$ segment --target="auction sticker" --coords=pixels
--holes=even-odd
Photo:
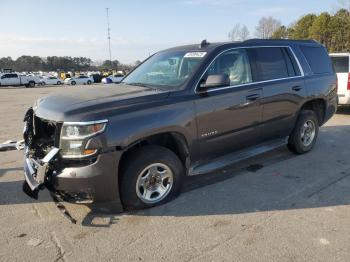
[[[184,57],[187,58],[203,58],[206,54],[208,52],[189,52],[187,53],[186,53]]]

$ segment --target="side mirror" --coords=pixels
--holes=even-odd
[[[199,85],[198,90],[200,92],[204,92],[209,89],[218,87],[222,87],[229,86],[230,84],[230,80],[228,75],[226,74],[217,74],[215,75],[208,75],[208,76],[205,82],[203,82]]]

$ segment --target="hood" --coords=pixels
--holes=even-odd
[[[69,90],[69,93],[52,95],[38,100],[34,106],[35,115],[48,120],[60,122],[67,121],[71,122],[80,121],[91,121],[105,119],[117,113],[116,110],[127,109],[138,105],[149,104],[153,102],[163,100],[168,96],[169,92],[167,91],[161,91],[149,88],[120,84],[109,88],[109,87],[90,89]]]

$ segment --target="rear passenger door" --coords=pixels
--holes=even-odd
[[[304,80],[302,76],[302,72],[291,48],[287,47],[261,47],[257,48],[252,48],[248,49],[249,54],[252,64],[253,79],[263,91],[261,102],[263,111],[262,124],[262,140],[268,140],[287,136],[292,132],[297,115],[298,110],[306,94],[306,89],[304,85]]]

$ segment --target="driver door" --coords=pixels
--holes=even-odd
[[[198,96],[195,102],[197,114],[197,118],[198,136],[201,160],[206,160],[223,155],[260,142],[261,138],[261,129],[260,124],[262,120],[262,106],[260,102],[262,95],[262,89],[256,88],[252,83],[252,74],[249,59],[245,49],[233,49],[225,52],[220,55],[213,61],[204,75],[202,82],[204,82],[209,75],[228,75],[231,83],[227,86],[212,87],[202,94],[197,94]]]

